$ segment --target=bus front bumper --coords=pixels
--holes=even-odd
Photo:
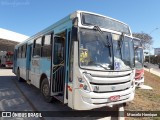
[[[98,108],[106,106],[112,107],[114,105],[118,104],[122,104],[133,100],[134,98],[135,91],[135,87],[132,88],[132,87],[127,90],[122,91],[118,92],[105,93],[101,93],[87,92],[83,90],[79,89],[75,89],[74,104],[74,109],[77,110],[88,110],[96,108]],[[111,101],[110,98],[112,96],[117,96],[117,95],[121,97],[119,99],[115,101]]]

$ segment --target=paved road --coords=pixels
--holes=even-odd
[[[39,89],[35,88],[35,87],[24,82],[18,82],[16,76],[13,74],[11,69],[0,69],[0,111],[71,111],[71,109],[65,105],[56,100],[55,99],[53,103],[45,103]],[[57,117],[33,118],[0,118],[2,120],[55,120],[74,120],[98,120],[96,119],[104,120],[108,120],[113,119],[111,120],[115,120],[118,118],[104,117],[87,117],[91,115],[88,115],[84,117],[79,118],[81,117],[72,118],[74,117]],[[97,112],[100,110],[104,110],[107,108],[101,108],[103,109],[98,109]]]

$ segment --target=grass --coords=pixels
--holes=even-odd
[[[126,111],[159,111],[160,113],[160,77],[157,76],[146,71],[145,70],[144,76],[145,74],[145,85],[151,86],[154,89],[152,90],[146,90],[140,89],[136,89],[135,96],[134,100],[128,103],[127,104],[125,108]],[[160,116],[159,118],[157,117],[151,118],[147,117],[143,118],[142,117],[140,118],[128,118],[125,120],[160,120]]]

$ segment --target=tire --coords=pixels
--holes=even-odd
[[[53,101],[53,97],[50,96],[50,89],[48,81],[47,77],[46,79],[45,77],[42,81],[41,88],[41,92],[43,96],[45,101],[49,103],[51,103]]]
[[[19,82],[22,82],[23,81],[21,77],[20,76],[20,70],[18,68],[17,73],[17,78]]]

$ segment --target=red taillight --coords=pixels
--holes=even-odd
[[[144,69],[140,70],[136,70],[135,79],[135,80],[139,80],[142,76],[144,73]]]

